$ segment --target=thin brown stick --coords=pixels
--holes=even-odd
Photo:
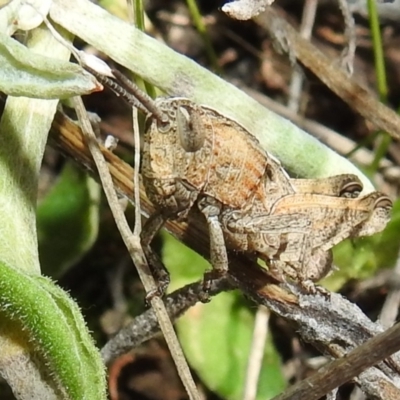
[[[308,378],[291,387],[281,395],[274,397],[274,400],[317,400],[325,394],[358,375],[367,368],[372,366],[394,353],[400,349],[400,322],[396,325],[366,342],[349,353],[344,357],[338,359],[322,369]]]
[[[289,87],[289,96],[287,108],[291,111],[297,113],[299,109],[299,105],[300,101],[301,93],[303,86],[304,76],[303,72],[298,68],[294,68],[293,70]],[[308,40],[310,39],[315,20],[316,12],[318,4],[318,0],[306,0],[304,4],[300,29],[300,34],[303,38]]]
[[[138,119],[138,110],[133,107],[132,112],[133,127],[134,135],[134,173],[133,177],[134,185],[135,212],[135,219],[133,235],[140,241],[140,236],[142,228],[141,219],[140,194],[139,182],[140,182],[139,174],[140,162],[140,137]]]
[[[119,331],[115,336],[108,341],[101,351],[102,358],[107,365],[125,353],[139,346],[144,342],[157,335],[160,331],[158,322],[153,310],[149,309],[137,317],[130,323]],[[174,321],[184,313],[191,307],[201,300],[203,293],[203,281],[193,283],[175,291],[166,297],[164,301],[170,318]],[[214,280],[211,284],[209,295],[213,296],[223,291],[230,290],[234,288],[226,276],[218,280]]]
[[[264,354],[269,326],[270,313],[269,309],[263,306],[259,306],[256,313],[255,317],[253,335],[246,373],[246,377],[244,389],[243,400],[251,400],[256,399],[257,391]]]
[[[345,68],[349,75],[352,76],[354,71],[354,59],[356,48],[356,32],[354,18],[350,10],[349,2],[346,0],[338,0],[338,4],[343,16],[345,25],[345,36],[347,40],[347,44],[342,52],[341,59],[341,63]]]
[[[351,107],[368,120],[372,122],[377,128],[385,131],[391,136],[396,139],[400,139],[400,117],[392,110],[377,100],[376,96],[348,76],[336,66],[334,62],[326,56],[310,42],[300,37],[297,31],[271,7],[268,7],[266,12],[255,18],[255,21],[267,31],[275,41],[283,50],[288,52],[290,56],[295,56],[303,65],[309,69],[327,86]]]

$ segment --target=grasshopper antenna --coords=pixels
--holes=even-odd
[[[111,69],[113,75],[115,76],[122,88],[124,88],[128,94],[135,97],[147,111],[149,113],[151,113],[156,120],[162,123],[168,123],[168,116],[164,113],[160,111],[156,105],[154,100],[137,86],[135,83],[130,80],[123,74],[119,71],[115,69]]]
[[[130,105],[138,109],[147,115],[150,112],[138,99],[126,90],[122,85],[118,83],[117,79],[114,80],[111,75],[107,76],[93,69],[86,65],[84,65],[84,68],[93,75],[94,75],[99,82],[113,91],[116,95],[121,97]]]
[[[85,69],[92,74],[105,86],[106,86],[119,96],[123,98],[129,105],[135,107],[145,114],[150,114],[158,121],[162,123],[168,123],[168,116],[160,111],[155,104],[154,100],[144,92],[134,83],[119,71],[115,69],[111,69],[112,75],[107,76],[91,68],[87,65],[84,65]]]

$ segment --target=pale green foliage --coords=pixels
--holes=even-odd
[[[27,96],[31,98],[52,99],[61,99],[70,97],[76,95],[87,94],[95,90],[97,86],[94,78],[83,70],[79,65],[47,56],[37,54],[10,37],[0,33],[0,90],[7,94],[15,96]]]
[[[61,392],[65,392],[66,398],[73,399],[97,400],[105,398],[105,371],[98,351],[95,347],[92,338],[88,335],[86,326],[78,307],[68,294],[48,279],[40,276],[28,274],[0,263],[0,304],[3,314],[9,319],[19,321],[29,342],[28,346],[36,353],[40,355],[42,364],[38,367],[53,378],[56,386]],[[19,370],[13,373],[18,374]]]

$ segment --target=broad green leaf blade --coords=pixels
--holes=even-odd
[[[79,65],[66,61],[53,58],[38,54],[30,50],[15,40],[0,32],[0,91],[13,96],[24,96],[32,98],[53,99],[67,98],[72,96],[90,93],[101,89],[94,77],[83,70]]]
[[[40,276],[33,276],[10,267],[4,263],[0,263],[0,308],[5,317],[18,323],[26,336],[33,351],[40,356],[46,376],[53,380],[61,393],[66,393],[65,399],[75,399],[98,400],[105,399],[105,373],[103,363],[90,335],[78,307],[68,294],[48,279]],[[6,372],[12,375],[12,370]],[[13,373],[18,374],[19,370]]]
[[[254,322],[254,314],[249,308],[249,304],[236,292],[220,293],[207,304],[199,304],[189,310],[177,323],[178,334],[185,353],[190,363],[207,387],[222,397],[231,400],[241,399],[243,395],[245,376],[252,338]],[[204,270],[209,264],[198,255],[165,233],[164,237],[163,260],[171,274],[171,290],[201,278]],[[267,340],[257,399],[269,399],[281,392],[286,385],[281,370],[280,359],[271,341]]]
[[[39,205],[37,212],[37,224],[39,247],[39,255],[43,274],[58,277],[83,257],[92,246],[98,236],[99,218],[100,186],[90,178],[87,174],[72,163],[67,163],[64,168],[60,177],[51,190]]]

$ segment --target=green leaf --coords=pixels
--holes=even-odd
[[[34,276],[12,268],[0,262],[0,308],[4,316],[10,320],[19,322],[35,352],[41,356],[43,361],[40,365],[45,365],[46,375],[53,380],[60,391],[68,395],[64,398],[75,399],[98,400],[105,399],[105,376],[104,365],[89,333],[79,309],[69,295],[48,279],[40,276]],[[7,371],[8,374],[17,374],[21,371]]]
[[[177,327],[180,340],[188,360],[207,387],[223,398],[234,400],[243,398],[246,371],[252,338],[254,322],[254,315],[241,297],[236,293],[220,293],[208,304],[198,304],[187,312],[177,323]],[[281,392],[286,385],[281,370],[280,359],[270,339],[266,343],[263,364],[260,376],[257,399],[269,399]]]
[[[177,323],[178,334],[185,353],[191,365],[196,371],[206,386],[223,398],[234,400],[242,398],[246,371],[252,338],[254,322],[254,313],[249,309],[249,305],[238,292],[226,292],[214,297],[209,304],[198,304],[187,312]],[[202,276],[204,270],[209,264],[201,257],[168,235],[164,234],[163,260],[171,274],[171,287],[175,288],[198,279]],[[281,370],[280,360],[271,340],[268,339],[265,350],[263,364],[260,376],[257,399],[269,399],[281,392],[286,385]]]
[[[178,241],[165,231],[162,231],[163,244],[162,253],[162,258],[165,265],[166,265],[171,277],[171,282],[169,286],[169,292],[173,291],[189,283],[191,283],[202,278],[205,270],[211,268],[209,262],[200,256],[192,250]]]
[[[90,178],[87,174],[72,163],[67,163],[64,168],[57,182],[38,207],[37,214],[37,224],[40,262],[43,274],[58,277],[71,266],[81,259],[92,246],[98,236],[99,218],[100,186]]]
[[[3,239],[0,243],[0,259],[10,265],[17,268],[40,273],[37,238],[36,233],[36,209],[38,182],[41,164],[49,130],[57,108],[58,100],[47,100],[8,96],[0,123],[0,209],[2,213],[2,221],[0,229],[0,235]],[[27,44],[29,51],[38,56],[50,53],[52,57],[67,61],[70,56],[69,50],[54,39],[50,32],[42,27],[33,30],[28,34]],[[0,75],[3,67],[0,63]]]
[[[0,32],[0,91],[12,96],[24,96],[32,98],[53,99],[67,98],[76,95],[87,94],[100,89],[94,77],[83,70],[79,65],[66,61],[53,58],[35,53],[15,40]]]
[[[0,251],[0,341],[2,350],[0,354],[0,373],[6,379],[18,397],[28,399],[35,392],[51,395],[50,381],[60,394],[59,399],[105,399],[105,378],[104,367],[77,306],[67,294],[47,279],[40,277],[35,215],[38,178],[48,132],[55,113],[58,101],[9,96],[0,123],[0,208],[2,212]],[[57,98],[61,87],[65,82],[71,91],[71,85],[76,76],[76,66],[66,74],[64,68],[67,62],[58,62],[40,55],[44,53],[63,59],[68,59],[70,55],[68,50],[54,39],[49,32],[41,27],[30,32],[27,43],[29,50],[8,37],[0,37],[0,84],[5,91],[11,87],[10,93],[23,94],[41,95],[39,84],[50,85],[43,90],[51,90],[46,94]],[[19,84],[29,92],[19,92],[16,88]],[[55,398],[45,395],[34,398]],[[58,65],[60,69],[51,74]]]

